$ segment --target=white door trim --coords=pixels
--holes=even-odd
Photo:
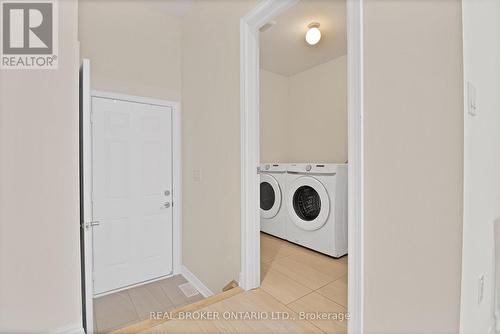
[[[181,225],[182,219],[182,208],[181,135],[181,116],[180,103],[175,101],[169,101],[110,92],[91,90],[88,102],[84,97],[81,120],[82,151],[81,164],[84,169],[86,184],[82,185],[84,189],[92,189],[92,159],[91,102],[91,97],[100,97],[138,103],[170,107],[172,108],[172,190],[173,200],[172,204],[173,214],[173,275],[180,274],[182,270],[181,263],[182,255],[181,251],[182,247]],[[93,311],[92,307],[93,291],[92,284],[93,278],[93,274],[92,270],[82,268],[82,276],[84,275],[86,284],[85,305],[91,305],[86,307],[86,318],[88,323],[93,323]],[[92,195],[91,191],[83,191],[81,199],[85,214],[84,221],[92,221]],[[92,259],[93,253],[92,247],[85,247],[83,250],[85,259]],[[93,333],[93,325],[87,326],[87,334]],[[89,64],[88,60],[84,58],[83,63]],[[90,239],[91,246],[91,232],[87,235]]]
[[[261,2],[240,20],[240,47],[241,151],[241,265],[240,286],[246,290],[260,287],[260,257],[259,194],[257,169],[260,163],[259,136],[259,29],[270,20],[297,3],[299,0],[266,0]],[[348,324],[348,333],[363,333],[363,327],[363,210],[363,46],[363,22],[362,18],[363,0],[347,0],[348,78],[348,106],[349,190],[349,277],[348,310],[350,317]]]
[[[280,13],[296,4],[299,0],[265,0],[240,20],[240,74],[241,132],[241,263],[240,286],[247,290],[260,287],[260,241],[259,237],[260,229],[260,208],[258,204],[260,195],[257,169],[260,165],[259,140],[259,28]]]
[[[348,330],[349,334],[364,333],[364,129],[363,125],[364,109],[364,71],[363,66],[364,62],[363,35],[363,0],[347,0],[347,32],[348,52],[347,56],[348,68],[348,173],[348,252],[349,256],[348,267],[348,310],[350,317],[348,324]]]
[[[83,312],[82,317],[84,322],[83,326],[87,328],[87,334],[93,334],[94,327],[93,304],[92,300],[93,296],[92,262],[88,260],[92,258],[93,251],[92,248],[92,233],[86,233],[85,229],[85,225],[93,220],[91,191],[92,187],[92,137],[90,113],[91,109],[90,80],[90,61],[83,58],[80,73],[80,124],[80,177],[81,183],[80,196],[80,205],[81,211],[80,215],[81,233],[81,238],[82,284]]]

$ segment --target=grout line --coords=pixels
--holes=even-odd
[[[116,329],[124,327],[141,321],[134,303],[131,297],[128,292],[128,290],[123,290],[121,291],[115,292],[112,294],[121,294],[125,293],[129,300],[135,313],[136,319],[131,320],[124,323],[121,323],[115,326],[101,330],[100,330],[98,325],[97,322],[97,318],[95,315],[94,320],[95,324],[97,328],[97,333],[110,333],[116,330]],[[102,296],[105,297],[107,296]]]
[[[346,274],[341,276],[340,277],[329,282],[324,285],[323,285],[313,291],[316,291],[323,288],[324,287],[341,279],[346,276],[348,275]]]
[[[346,274],[347,275],[342,275],[342,276],[327,283],[328,284],[323,285],[320,287],[314,290],[316,291],[323,288],[328,285],[338,281],[348,275]]]
[[[327,297],[320,294],[323,297],[337,305],[345,309],[345,312],[347,312],[347,307],[342,305],[337,302],[334,301]],[[313,291],[285,305],[287,307],[289,307],[289,305],[299,300],[304,298],[309,295],[316,292],[317,291]],[[342,323],[341,321],[335,320],[333,321],[336,322]],[[315,324],[313,323],[308,320],[305,321],[309,321],[313,326]],[[298,313],[293,310],[293,309],[289,308],[295,313]],[[322,331],[321,328],[320,330]],[[317,294],[319,294],[318,292]],[[316,325],[315,327],[317,327]]]
[[[294,303],[292,302],[288,304],[285,304],[279,300],[270,293],[262,289],[261,289],[264,293],[268,295],[278,303],[280,304],[291,313],[292,313],[295,315],[299,314],[288,306],[289,304]],[[319,330],[323,333],[327,333],[324,331],[313,323],[308,320],[304,320]],[[295,321],[300,321],[299,319],[295,319]]]
[[[121,328],[132,325],[137,323],[137,321],[131,321],[124,324],[121,324],[117,326],[115,326],[105,330],[106,331],[97,331],[97,333],[95,334],[106,334],[111,333]]]
[[[304,284],[296,280],[295,278],[288,275],[275,268],[271,267],[273,266],[271,265],[268,271],[274,269],[274,270],[290,279],[302,286],[310,290],[315,291],[331,283],[340,278],[335,279],[331,281],[329,281],[325,284],[316,289],[313,289],[304,285]],[[319,271],[311,267],[308,268],[311,268],[319,272]],[[323,275],[327,276],[329,275],[325,274]],[[341,276],[342,277],[345,275]],[[305,266],[307,266],[306,264]],[[272,265],[272,262],[271,263]]]
[[[329,333],[320,328],[315,324],[309,320],[305,320],[306,322],[310,324],[314,327],[318,329],[320,332],[325,333]]]
[[[338,305],[339,305],[347,309],[347,305],[345,305],[345,306],[341,304],[337,301],[329,297],[318,291],[320,289],[322,288],[320,288],[317,290],[314,291],[316,292],[322,296]],[[335,281],[328,283],[330,284],[337,281],[336,279]]]
[[[127,290],[125,290],[126,293],[135,312],[137,319],[137,321],[140,321],[140,318],[139,313],[136,307],[132,297],[130,294],[130,290],[133,290],[131,289]]]
[[[346,274],[341,276],[328,282],[325,284],[315,289],[312,289],[304,285],[303,284],[292,277],[280,271],[275,268],[273,268],[272,263],[281,258],[273,258],[272,262],[267,263],[270,267],[269,266],[268,273],[270,270],[274,270],[292,280],[298,284],[312,291],[310,291],[310,292],[286,304],[285,304],[278,300],[283,305],[287,306],[305,297],[314,292],[316,292],[330,301],[344,308],[347,308],[347,306],[342,305],[337,302],[318,292],[317,291],[322,288],[342,278],[348,274]],[[270,295],[275,299],[277,300],[271,293],[266,291],[267,290],[261,289]],[[304,264],[302,264],[309,267],[310,268],[319,272],[319,271],[314,268]],[[289,256],[295,254],[293,253],[283,257],[282,258],[290,257]],[[327,276],[329,275],[324,274]]]
[[[346,308],[347,311],[347,306],[342,305],[340,304],[336,301],[335,301],[320,293],[315,291],[312,292],[315,292],[321,296],[327,299],[335,304],[336,304],[341,307]],[[298,299],[300,299],[304,297],[306,296],[304,296],[300,298]]]
[[[175,310],[176,306],[175,304],[172,300],[168,295],[164,288],[162,284],[159,284],[160,289],[163,293],[164,297],[170,302],[170,306],[174,308]],[[173,275],[172,277],[164,279],[165,280],[157,281],[159,282],[168,280],[174,277]]]
[[[175,304],[172,299],[170,297],[168,293],[162,284],[161,286],[160,284],[160,287],[164,293],[166,297],[167,297],[174,307],[175,308],[179,307],[178,306],[176,302]],[[178,288],[178,286],[174,286],[177,288]]]
[[[287,306],[307,296],[313,293],[315,293],[315,290],[313,290],[304,295],[286,304],[285,305]]]

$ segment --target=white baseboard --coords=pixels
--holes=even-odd
[[[72,325],[60,328],[50,332],[50,333],[55,334],[85,334],[82,324],[74,324],[76,325]]]
[[[181,267],[181,273],[185,278],[185,279],[193,285],[204,297],[209,297],[214,295],[214,293],[200,280],[185,266],[183,264]]]

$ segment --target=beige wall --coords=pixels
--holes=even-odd
[[[290,77],[290,96],[289,137],[288,158],[289,162],[310,162],[345,163],[347,159],[347,57],[343,56]]]
[[[23,333],[58,332],[81,327],[81,305],[79,237],[78,148],[78,82],[77,1],[59,1],[59,70],[0,70],[0,286],[0,333]]]
[[[347,159],[347,56],[342,56],[328,62],[288,77],[262,70],[260,81],[261,85],[260,136],[261,162],[311,162],[344,163]]]
[[[290,109],[289,78],[285,76],[261,69],[260,74],[260,112],[259,116],[260,128],[260,158],[261,162],[280,162],[282,163],[289,162],[288,150],[289,140],[288,136],[289,132],[288,127]]]
[[[239,30],[240,18],[255,6],[255,1],[225,1],[197,1],[183,19],[182,32],[182,102],[183,124],[182,129],[183,153],[183,263],[214,292],[220,291],[226,283],[233,279],[239,280],[240,264],[240,86]],[[201,171],[201,180],[197,183],[192,176],[195,170]]]
[[[364,9],[365,105],[365,290],[365,328],[368,333],[457,333],[459,325],[462,219],[463,143],[462,49],[461,2],[457,0],[437,1],[392,1],[366,0]]]
[[[81,43],[81,57],[91,59],[91,85],[93,89],[178,101],[180,97],[180,19],[174,15],[170,15],[152,0],[134,1],[110,0],[79,0],[79,39]]]

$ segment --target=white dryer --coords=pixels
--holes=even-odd
[[[286,175],[287,165],[275,163],[265,163],[260,166],[260,218],[261,231],[275,236],[281,238],[285,239],[286,223],[287,215],[284,208],[284,200],[286,184]]]
[[[347,164],[289,164],[287,175],[287,193],[285,206],[288,213],[288,218],[286,234],[289,241],[334,257],[340,257],[347,254],[347,240],[348,236],[347,225]]]

